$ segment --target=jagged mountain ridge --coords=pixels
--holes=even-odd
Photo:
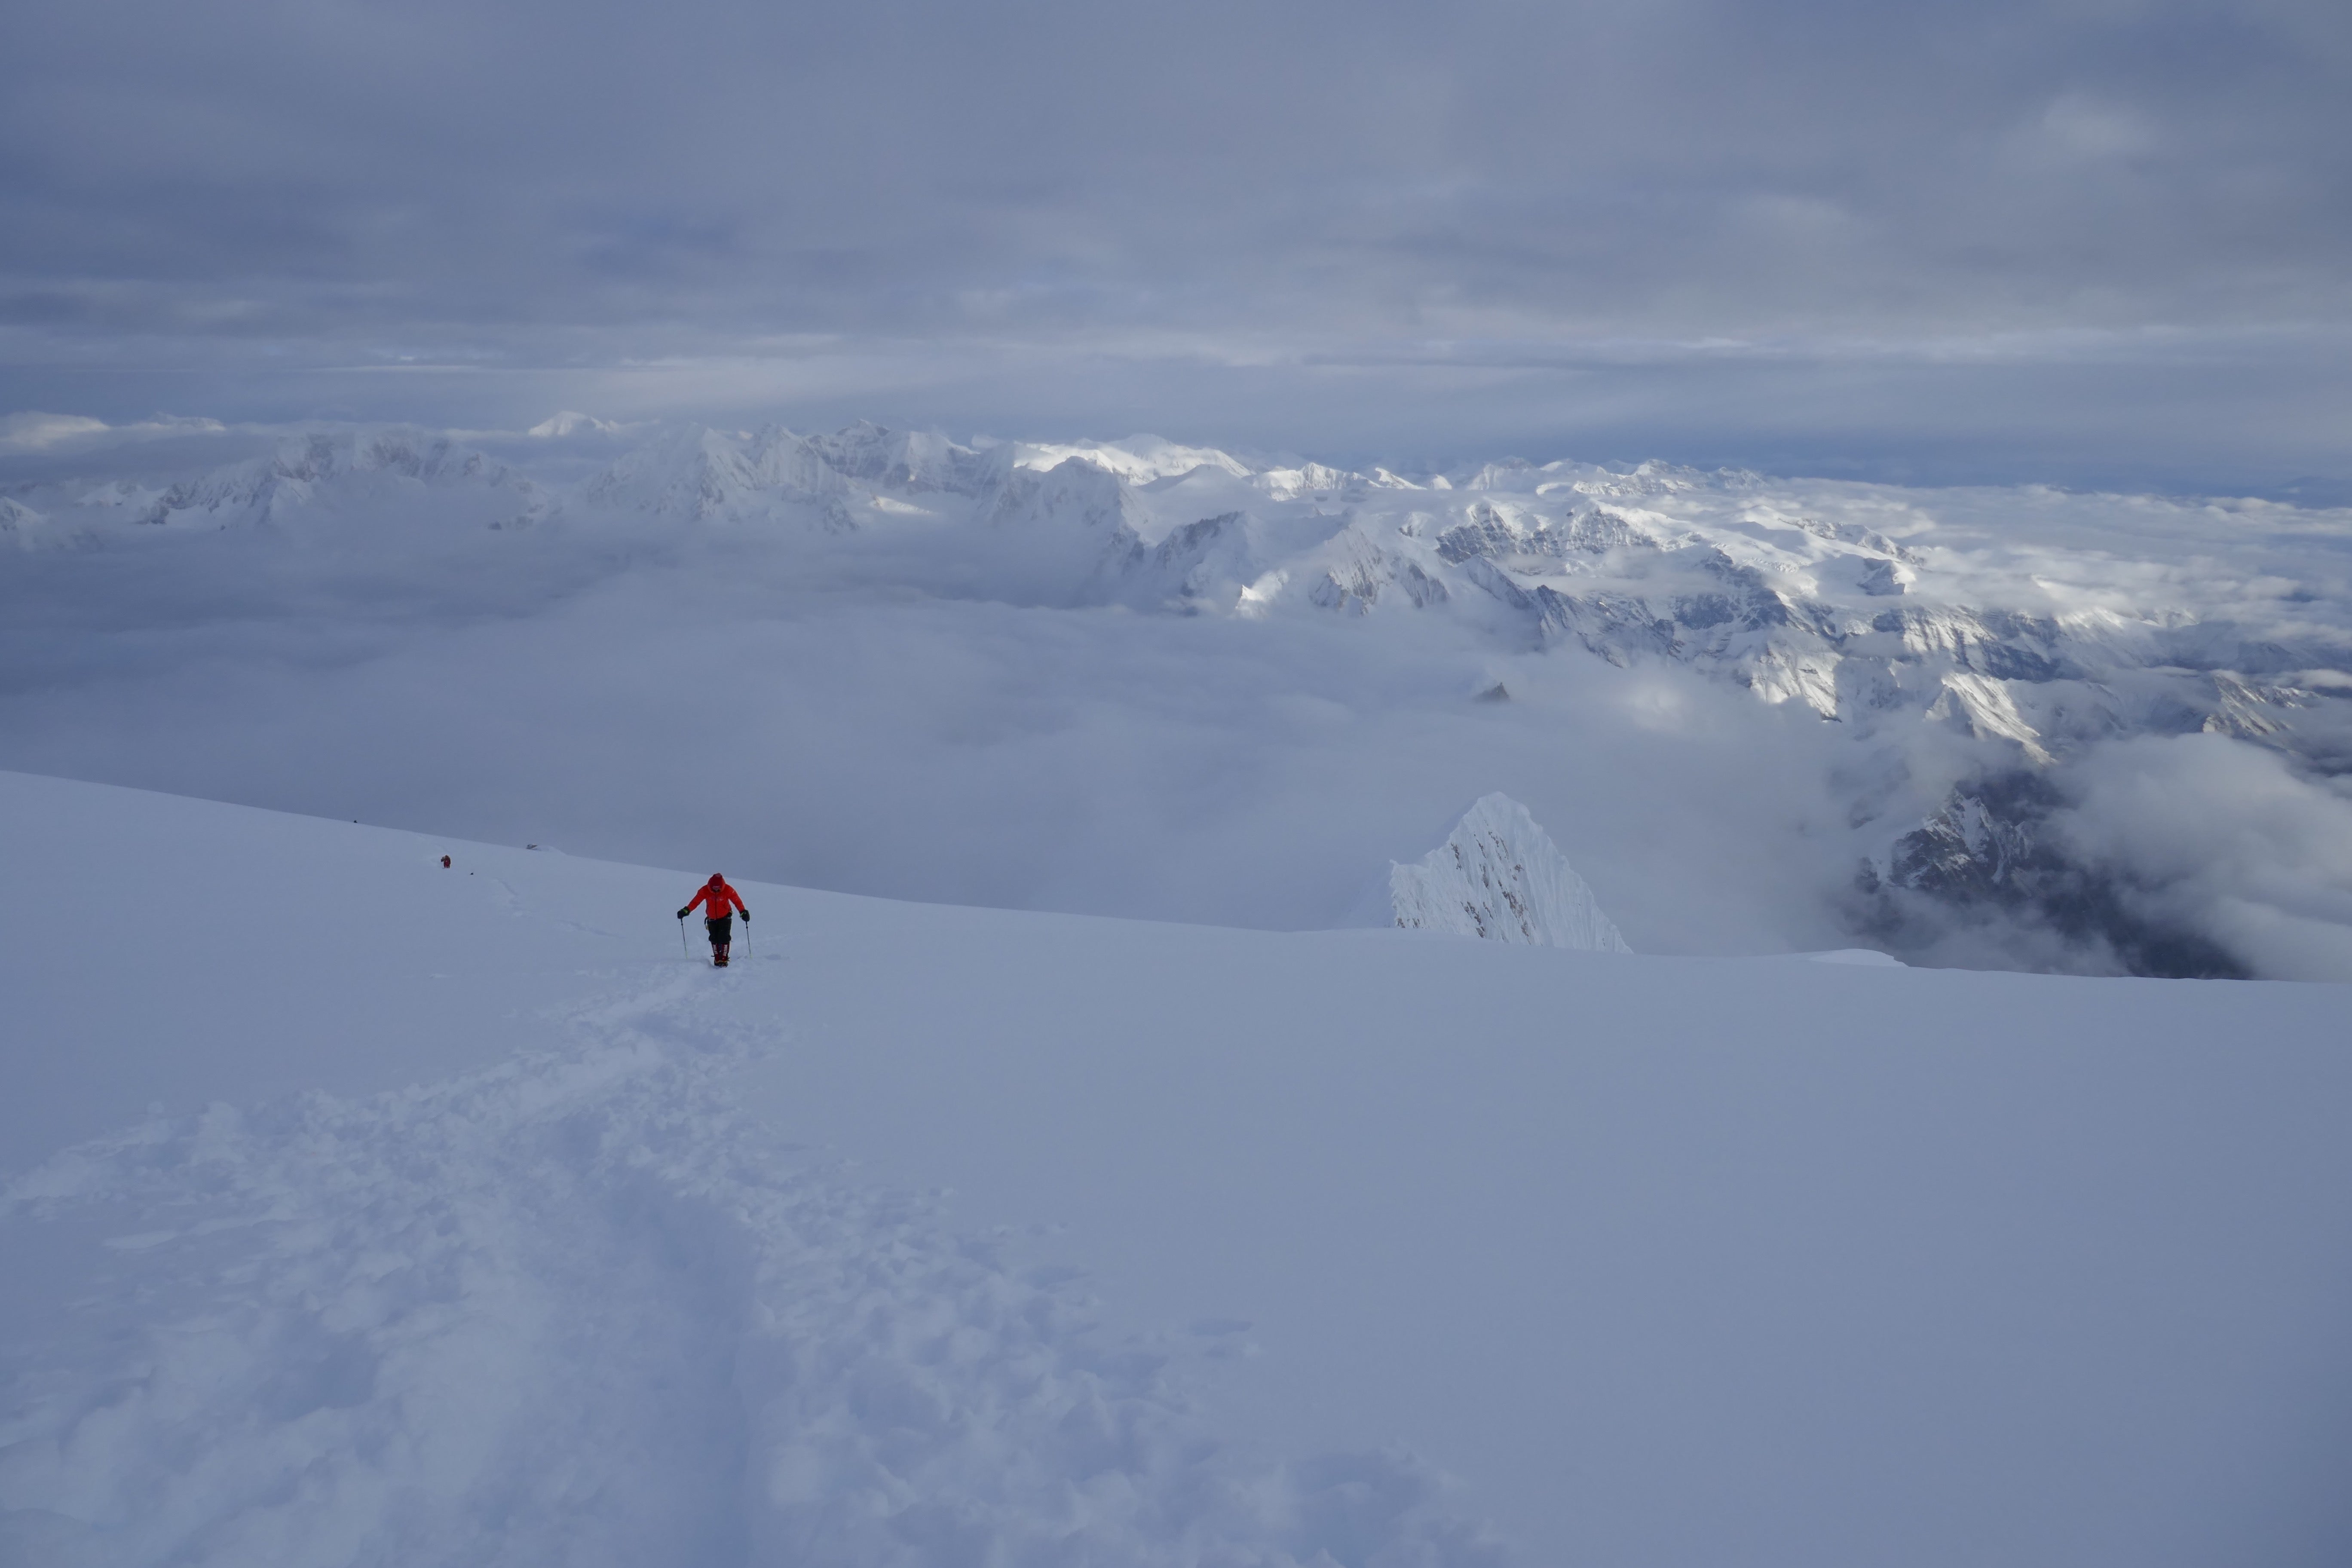
[[[2034,761],[2112,733],[2203,730],[2272,742],[2352,682],[2352,637],[2329,597],[2270,595],[2268,626],[2212,615],[2185,582],[2168,598],[2115,604],[2111,552],[2043,552],[2078,577],[2000,581],[1927,504],[1888,500],[1876,486],[1786,486],[1748,473],[1495,462],[1455,479],[1249,463],[1224,453],[1150,440],[1089,444],[966,443],[862,423],[824,436],[683,427],[656,433],[582,482],[557,489],[450,438],[409,428],[317,433],[287,440],[278,451],[148,490],[92,483],[39,504],[11,499],[17,531],[47,519],[168,525],[285,522],[408,487],[440,497],[489,492],[516,522],[603,515],[672,523],[800,523],[844,532],[926,521],[1029,536],[1061,535],[1074,578],[1101,601],[1196,614],[1255,616],[1287,607],[1354,616],[1474,604],[1502,638],[1541,648],[1575,647],[1618,666],[1669,661],[1849,724],[1919,718],[2013,745]],[[1870,521],[1821,515],[1825,500],[1873,514]],[[558,437],[593,423],[579,417],[541,427]]]
[[[1191,613],[1259,616],[1287,606],[1356,616],[1471,601],[1529,647],[1578,647],[1613,664],[1677,662],[1748,689],[1766,703],[1797,702],[1825,718],[1863,726],[1918,718],[2016,747],[2032,761],[2115,733],[2208,730],[2255,740],[2281,736],[2352,676],[2352,639],[2341,625],[2273,604],[2285,626],[2251,626],[2177,601],[2116,606],[2095,580],[2075,599],[2050,579],[1989,584],[1922,506],[1876,523],[1814,515],[1753,474],[1700,474],[1651,464],[1625,472],[1584,464],[1489,464],[1457,483],[1307,466],[1250,466],[1225,454],[1172,448],[1191,468],[1175,471],[1160,442],[1141,461],[1121,446],[963,445],[865,426],[809,439],[776,428],[740,439],[703,431],[692,484],[652,473],[635,453],[582,487],[581,500],[683,521],[810,518],[835,530],[879,526],[913,516],[1006,531],[1066,535],[1075,575],[1098,600]],[[2087,552],[2070,563],[2095,579],[2101,563]]]
[[[1578,648],[1618,666],[1665,661],[1860,728],[1921,720],[2014,747],[2033,763],[2116,733],[2209,731],[2293,748],[2310,714],[2352,687],[2352,636],[2331,595],[2268,595],[2266,625],[2214,614],[2185,579],[2139,604],[2117,603],[2113,552],[2040,552],[2073,578],[1995,573],[1926,503],[1890,500],[1879,486],[1787,486],[1749,473],[1492,462],[1459,479],[1248,463],[1224,453],[1150,440],[1090,444],[964,443],[862,423],[824,436],[678,427],[653,435],[582,482],[557,490],[448,437],[406,428],[315,433],[286,441],[278,452],[142,491],[126,483],[6,503],[14,533],[43,524],[279,525],[401,491],[494,498],[497,525],[601,515],[675,524],[808,524],[841,533],[929,521],[1060,545],[1081,597],[1191,614],[1260,616],[1286,609],[1352,616],[1444,610],[1477,615],[1506,645]],[[2249,512],[2180,503],[2174,510],[2234,521]],[[1829,500],[1868,518],[1824,516]]]
[[[543,519],[554,506],[554,497],[522,474],[450,437],[403,426],[367,431],[316,432],[281,443],[275,454],[219,468],[141,498],[135,519],[142,524],[167,527],[288,524],[314,514],[432,498],[445,504],[458,496],[492,504],[488,527],[521,526]],[[86,497],[83,502],[121,507],[131,492],[118,487],[111,495]]]

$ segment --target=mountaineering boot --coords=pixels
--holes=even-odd
[[[714,948],[713,964],[717,967],[726,967],[729,963],[729,945],[719,945]]]

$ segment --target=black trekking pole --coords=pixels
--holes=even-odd
[[[684,926],[684,917],[680,916],[678,920],[678,927],[681,937],[682,955],[690,962],[692,956]]]
[[[742,913],[744,942],[747,960],[754,955],[750,952],[751,943],[750,932],[751,925],[751,918],[747,909]]]

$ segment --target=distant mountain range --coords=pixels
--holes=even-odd
[[[157,484],[107,476],[19,485],[0,500],[0,547],[110,549],[151,531],[309,531],[395,519],[403,547],[429,552],[454,529],[654,538],[683,530],[763,531],[780,541],[884,542],[862,569],[939,591],[1024,603],[1217,618],[1346,617],[1379,629],[1437,616],[1497,652],[1594,658],[1630,670],[1676,667],[1842,732],[1853,752],[1849,819],[1875,826],[1876,848],[1856,876],[1848,919],[1859,934],[1900,948],[1920,919],[2032,917],[2114,951],[2120,966],[2158,973],[2237,973],[2222,949],[2134,925],[2051,821],[2070,796],[2070,762],[2116,737],[2209,731],[2284,753],[2316,775],[2352,772],[2352,598],[2344,582],[2352,517],[2269,503],[2066,494],[2044,489],[1922,491],[1669,468],[1503,460],[1445,474],[1255,460],[1150,438],[1056,444],[971,440],[860,424],[826,435],[668,426],[634,430],[566,414],[507,444],[503,459],[448,436],[400,428],[324,431],[285,440],[274,452]],[[536,478],[539,453],[565,454],[575,478]],[[1938,768],[1942,804],[1921,816],[1917,786]]]

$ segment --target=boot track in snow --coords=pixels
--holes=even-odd
[[[576,1045],[429,1086],[356,1100],[310,1094],[243,1111],[221,1104],[73,1148],[11,1184],[0,1197],[0,1237],[96,1262],[46,1342],[0,1347],[0,1563],[36,1564],[644,1563],[1441,1565],[1500,1563],[1495,1545],[1439,1511],[1435,1479],[1402,1456],[1341,1456],[1288,1468],[1256,1465],[1213,1442],[1149,1345],[1107,1343],[1082,1293],[1013,1270],[985,1240],[956,1233],[936,1200],[859,1185],[820,1155],[780,1144],[731,1103],[730,1069],[772,1046],[700,1010],[691,981],[672,980],[577,1015]],[[100,1233],[105,1247],[54,1245]]]

